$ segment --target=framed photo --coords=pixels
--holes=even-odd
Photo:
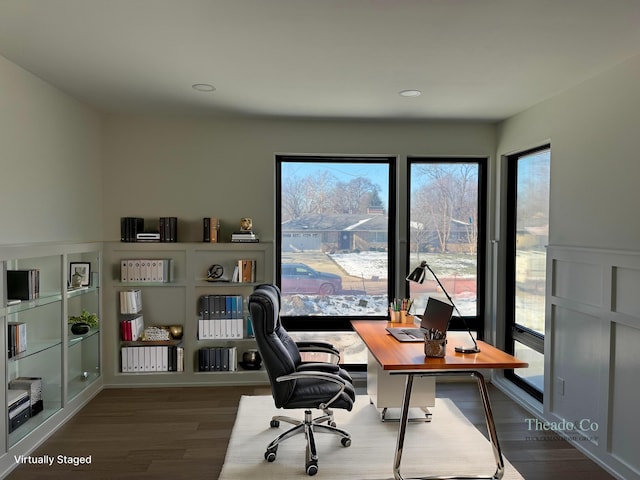
[[[91,272],[90,266],[91,264],[87,262],[71,262],[69,270],[69,277],[68,281],[70,286],[74,286],[73,278],[76,274],[80,275],[80,286],[84,287],[90,285]]]

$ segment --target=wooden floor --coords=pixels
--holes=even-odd
[[[107,389],[98,394],[89,404],[42,445],[32,456],[48,456],[91,457],[91,464],[75,467],[68,465],[19,465],[7,478],[12,480],[62,478],[70,474],[76,479],[217,479],[223,463],[240,396],[271,394],[267,387],[192,387],[182,388]],[[489,386],[493,410],[504,455],[527,480],[585,479],[600,480],[613,478],[567,443],[546,432],[534,440],[525,420],[532,416],[493,387]],[[438,396],[451,398],[465,415],[486,435],[483,413],[474,383],[444,383],[437,386]],[[264,451],[246,453],[262,456]]]

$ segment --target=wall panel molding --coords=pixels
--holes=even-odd
[[[640,458],[635,454],[640,440],[640,418],[637,414],[637,401],[640,396],[640,383],[636,381],[640,365],[640,252],[550,245],[548,249],[547,262],[548,270],[545,341],[545,395],[544,416],[554,421],[577,421],[587,418],[593,427],[587,432],[562,432],[574,445],[623,478],[640,478]]]

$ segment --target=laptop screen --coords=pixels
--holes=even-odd
[[[423,317],[417,316],[421,319],[420,328],[422,329],[435,331],[446,332],[453,312],[453,305],[449,303],[429,296]]]

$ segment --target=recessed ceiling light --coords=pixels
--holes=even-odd
[[[202,83],[197,83],[192,85],[192,89],[202,92],[211,92],[216,90],[214,86],[210,84]]]
[[[417,97],[421,95],[422,93],[421,91],[412,89],[406,89],[408,90],[403,90],[399,92],[399,95],[405,97]]]

